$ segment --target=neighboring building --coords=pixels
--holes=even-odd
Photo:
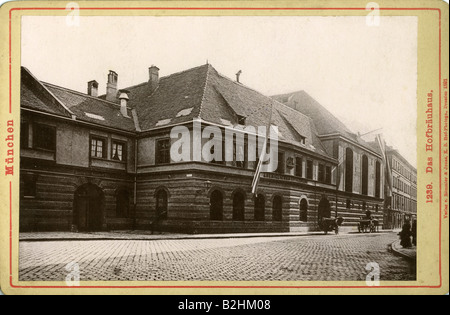
[[[285,99],[267,97],[237,82],[220,75],[210,64],[159,78],[159,69],[153,66],[149,68],[149,81],[119,91],[117,73],[109,71],[106,95],[98,96],[98,82],[88,81],[88,95],[39,81],[26,68],[22,68],[21,85],[21,177],[20,231],[74,230],[150,229],[157,216],[161,230],[195,233],[206,232],[212,233],[315,230],[323,217],[344,216],[346,226],[356,226],[356,222],[369,210],[378,218],[382,217],[384,182],[382,160],[380,154],[351,132],[325,109],[310,98],[297,99],[306,106],[297,111],[281,103]],[[225,129],[235,126],[267,126],[269,121],[279,128],[279,164],[276,172],[262,174],[257,197],[250,192],[257,162],[248,161],[248,152],[244,152],[245,162],[197,161],[176,163],[170,159],[170,146],[176,139],[169,138],[173,126],[184,126],[192,131],[195,120],[201,120],[203,126],[218,126],[224,135]],[[296,93],[286,103],[291,106],[300,94]],[[203,146],[209,139],[190,139],[201,141]]]
[[[417,170],[396,150],[391,147],[387,147],[386,154],[391,170],[390,175],[391,177],[392,189],[391,193],[389,186],[386,184],[386,193],[388,197],[385,200],[385,206],[387,210],[385,220],[385,225],[390,228],[401,228],[406,219],[407,220],[411,221],[417,218]]]
[[[384,165],[379,148],[373,147],[358,135],[353,133],[340,121],[325,108],[304,91],[300,91],[292,93],[274,96],[275,99],[308,116],[314,121],[318,137],[325,148],[339,163],[337,170],[338,180],[338,213],[346,219],[346,224],[355,225],[368,209],[381,224],[383,216],[384,188]]]

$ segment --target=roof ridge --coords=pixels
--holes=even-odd
[[[205,97],[207,87],[209,79],[210,68],[213,67],[209,64],[207,64],[207,69],[206,73],[205,84],[203,89],[202,98],[200,103],[200,107],[198,117],[200,118],[202,113],[203,105]]]
[[[51,95],[63,109],[73,117],[75,115],[72,110],[65,105],[59,98],[47,88],[43,82],[36,78],[28,68],[22,66],[21,68],[23,68],[33,80],[35,80],[39,85],[43,87],[45,91]]]
[[[281,102],[280,102],[272,97],[273,96],[268,96],[244,84],[240,83],[237,82],[222,74],[216,70],[217,74],[223,78],[230,81],[238,86],[245,88],[263,96],[272,102],[274,101],[280,105],[284,108],[300,114],[305,117],[310,118],[310,117],[296,110]],[[303,91],[305,90],[300,90]]]
[[[78,91],[63,87],[50,83],[42,81],[42,84],[46,85],[50,85],[50,86],[58,89],[67,91],[68,92],[77,94],[82,96],[85,97],[97,100],[105,103],[114,105],[120,107],[120,104],[115,103],[98,97],[92,96],[88,94],[83,93]]]

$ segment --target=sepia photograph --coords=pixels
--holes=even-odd
[[[416,153],[417,17],[384,17],[374,26],[364,17],[84,17],[22,17],[21,52],[21,174],[19,279],[26,281],[47,280],[62,281],[79,270],[79,280],[98,280],[323,281],[365,281],[369,272],[379,272],[379,280],[415,280],[417,188]],[[262,169],[271,162],[275,167]]]
[[[448,285],[448,187],[448,122],[447,86],[448,34],[448,9],[434,1],[427,3],[355,2],[306,3],[295,1],[278,4],[254,1],[170,2],[36,2],[34,6],[25,2],[2,5],[0,13],[8,27],[3,55],[9,56],[9,67],[0,68],[5,84],[0,90],[5,177],[0,181],[1,211],[0,267],[1,293],[90,294],[281,294],[328,293],[389,294],[442,292]],[[181,299],[177,309],[234,309],[230,301],[217,305]],[[244,309],[270,309],[272,300],[245,300]]]

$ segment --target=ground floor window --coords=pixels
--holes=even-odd
[[[300,221],[305,222],[307,222],[307,219],[308,203],[306,199],[302,199],[300,202]]]
[[[275,196],[273,200],[273,221],[282,221],[282,197],[280,196]]]

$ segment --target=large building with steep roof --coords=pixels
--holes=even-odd
[[[24,67],[21,74],[21,183],[20,226],[22,231],[63,230],[93,231],[102,230],[158,229],[166,231],[194,233],[271,232],[316,230],[324,217],[343,216],[346,227],[353,228],[368,210],[381,221],[384,193],[382,155],[349,130],[323,107],[303,92],[271,97],[266,96],[217,72],[211,65],[207,64],[160,78],[158,67],[150,66],[148,82],[118,89],[118,74],[110,70],[105,95],[98,95],[98,84],[95,80],[88,82],[87,94],[39,81]],[[221,134],[236,126],[278,126],[278,166],[275,172],[261,174],[257,194],[252,194],[252,185],[258,161],[249,159],[247,151],[243,152],[244,160],[239,160],[235,151],[230,161],[193,160],[174,162],[169,151],[176,139],[171,138],[172,128],[183,126],[192,131],[196,122],[201,122],[202,127],[213,126],[220,128]],[[190,139],[204,146],[210,139]],[[243,136],[244,148],[248,148],[248,134]]]

